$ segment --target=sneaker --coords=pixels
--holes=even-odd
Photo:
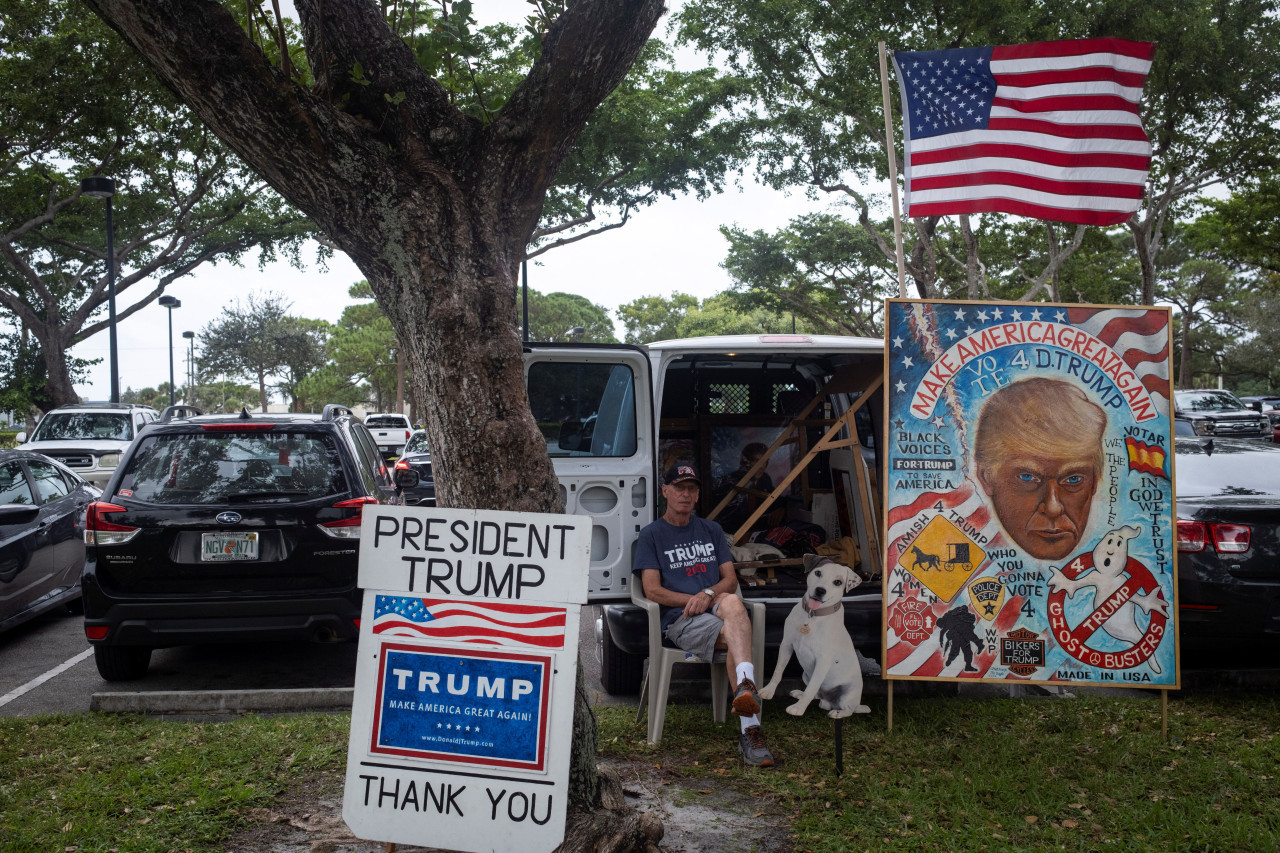
[[[774,759],[766,744],[763,732],[759,724],[748,728],[740,735],[739,749],[745,762],[749,765],[763,767],[773,767]]]
[[[755,685],[750,679],[743,679],[737,685],[732,702],[732,712],[738,716],[749,717],[754,716],[760,713],[761,705]]]

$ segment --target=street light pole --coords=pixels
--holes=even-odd
[[[183,331],[182,336],[189,341],[188,380],[187,398],[186,401],[188,405],[195,405],[194,377],[195,377],[194,358],[194,343],[195,333],[192,331]]]
[[[110,400],[113,405],[119,405],[119,384],[115,284],[114,234],[112,214],[112,198],[115,192],[113,179],[101,176],[92,176],[81,180],[81,194],[106,200],[107,265],[109,329],[109,356],[111,396]]]
[[[163,295],[158,299],[159,304],[168,309],[169,368],[170,388],[170,406],[174,405],[175,401],[173,346],[172,325],[172,310],[181,306],[181,301],[170,295]]]

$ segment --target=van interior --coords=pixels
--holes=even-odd
[[[879,580],[880,501],[877,486],[877,434],[882,412],[880,357],[869,359],[866,354],[799,355],[789,354],[728,356],[721,354],[688,354],[668,364],[660,387],[658,471],[682,460],[694,462],[704,479],[698,514],[720,522],[742,559],[736,561],[744,588],[762,587],[765,594],[796,595],[805,588],[801,554],[817,550],[854,567],[866,581]],[[770,545],[782,554],[753,546]]]

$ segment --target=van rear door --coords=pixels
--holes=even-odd
[[[526,381],[532,412],[543,434],[559,480],[567,513],[592,517],[589,598],[590,602],[629,601],[633,549],[639,530],[654,518],[655,487],[654,418],[648,356],[644,350],[629,345],[525,343]]]

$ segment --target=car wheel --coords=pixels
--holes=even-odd
[[[150,647],[134,646],[118,646],[94,645],[95,660],[100,676],[106,681],[126,681],[140,679],[146,674],[152,651]]]
[[[629,695],[638,693],[643,677],[644,656],[629,654],[614,644],[608,627],[606,624],[601,632],[600,645],[601,683],[606,692],[612,695]]]

